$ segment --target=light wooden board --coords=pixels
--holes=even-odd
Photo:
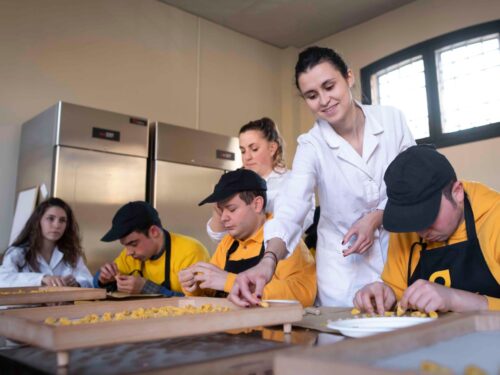
[[[61,287],[14,287],[12,288],[0,288],[0,305],[13,305],[38,304],[84,300],[91,300],[106,299],[106,293],[105,289],[95,288]]]
[[[334,320],[341,319],[352,318],[351,309],[353,308],[339,307],[318,307],[318,308],[313,309],[320,313],[318,315],[307,313],[309,314],[304,315],[302,320],[293,324],[294,327],[298,327],[310,329],[323,332],[332,333],[332,330],[327,327],[328,320]]]
[[[59,351],[113,344],[137,342],[218,332],[235,329],[291,323],[302,319],[302,306],[298,304],[273,304],[269,307],[239,308],[226,299],[202,297],[178,298],[86,303],[72,306],[48,307],[5,311],[0,313],[0,334],[8,338],[51,350]],[[231,312],[188,315],[160,318],[127,320],[67,326],[53,326],[43,323],[46,317],[78,319],[88,314],[99,314],[144,308],[171,306],[184,307],[187,303],[198,307],[207,303],[232,308]]]
[[[405,368],[383,367],[383,360],[419,350],[426,347],[478,332],[489,332],[500,333],[500,312],[481,312],[455,315],[439,318],[432,322],[360,339],[349,339],[335,344],[305,350],[292,356],[278,356],[274,362],[274,371],[275,375],[313,373],[318,375],[327,374],[385,374],[389,373],[394,374],[419,374],[419,370]],[[455,353],[459,356],[462,355],[466,356],[471,347],[463,347],[463,353]],[[480,367],[482,363],[472,363]],[[481,348],[474,348],[475,351]]]

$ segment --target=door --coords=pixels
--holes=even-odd
[[[117,256],[122,248],[118,241],[110,243],[101,242],[100,239],[111,226],[113,216],[120,207],[130,201],[145,200],[146,196],[145,188],[147,159],[145,158],[63,147],[56,147],[56,162],[54,180],[54,196],[59,197],[66,201],[72,208],[80,227],[83,248],[87,257],[88,267],[93,274],[103,263],[111,261]]]
[[[222,170],[161,161],[156,161],[155,195],[153,199],[153,204],[158,211],[165,227],[170,231],[190,236],[195,238],[204,244],[212,255],[217,245],[209,237],[206,232],[206,224],[212,214],[212,206],[208,204],[199,207],[198,203],[213,192],[213,188],[223,174]]]

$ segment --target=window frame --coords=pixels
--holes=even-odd
[[[416,143],[432,143],[439,147],[445,147],[493,138],[500,136],[500,122],[492,123],[473,128],[447,133],[442,133],[438,82],[435,52],[439,49],[460,42],[489,34],[500,33],[500,20],[489,22],[469,27],[445,34],[411,46],[371,63],[360,70],[362,97],[362,104],[372,104],[370,77],[381,70],[396,64],[402,61],[421,56],[424,64],[429,122],[429,137],[419,139]]]

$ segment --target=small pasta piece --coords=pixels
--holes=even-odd
[[[468,365],[464,370],[464,375],[487,375],[487,373],[482,369],[478,367],[473,365]]]
[[[404,315],[406,311],[401,307],[399,301],[397,304],[396,312],[396,316],[398,316],[399,317]]]
[[[430,311],[428,315],[429,315],[429,317],[434,319],[438,318],[438,313],[435,311]]]

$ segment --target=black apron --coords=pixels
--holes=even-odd
[[[251,258],[243,259],[235,261],[229,259],[231,255],[237,250],[239,246],[239,242],[236,240],[234,240],[226,255],[226,260],[224,270],[228,272],[238,274],[245,271],[250,268],[255,266],[259,263],[263,256],[265,251],[264,242],[262,244],[260,252],[257,256]],[[221,291],[217,291],[214,297],[227,297],[228,293]]]
[[[498,298],[500,298],[500,286],[489,269],[483,254],[477,237],[475,225],[474,215],[467,196],[465,194],[464,205],[464,213],[467,236],[467,240],[465,241],[428,250],[426,250],[427,244],[421,241],[412,244],[409,257],[407,281],[409,286],[419,279],[428,280],[434,282],[453,288]],[[419,246],[420,248],[420,259],[412,275],[411,273],[411,262],[414,249]]]

